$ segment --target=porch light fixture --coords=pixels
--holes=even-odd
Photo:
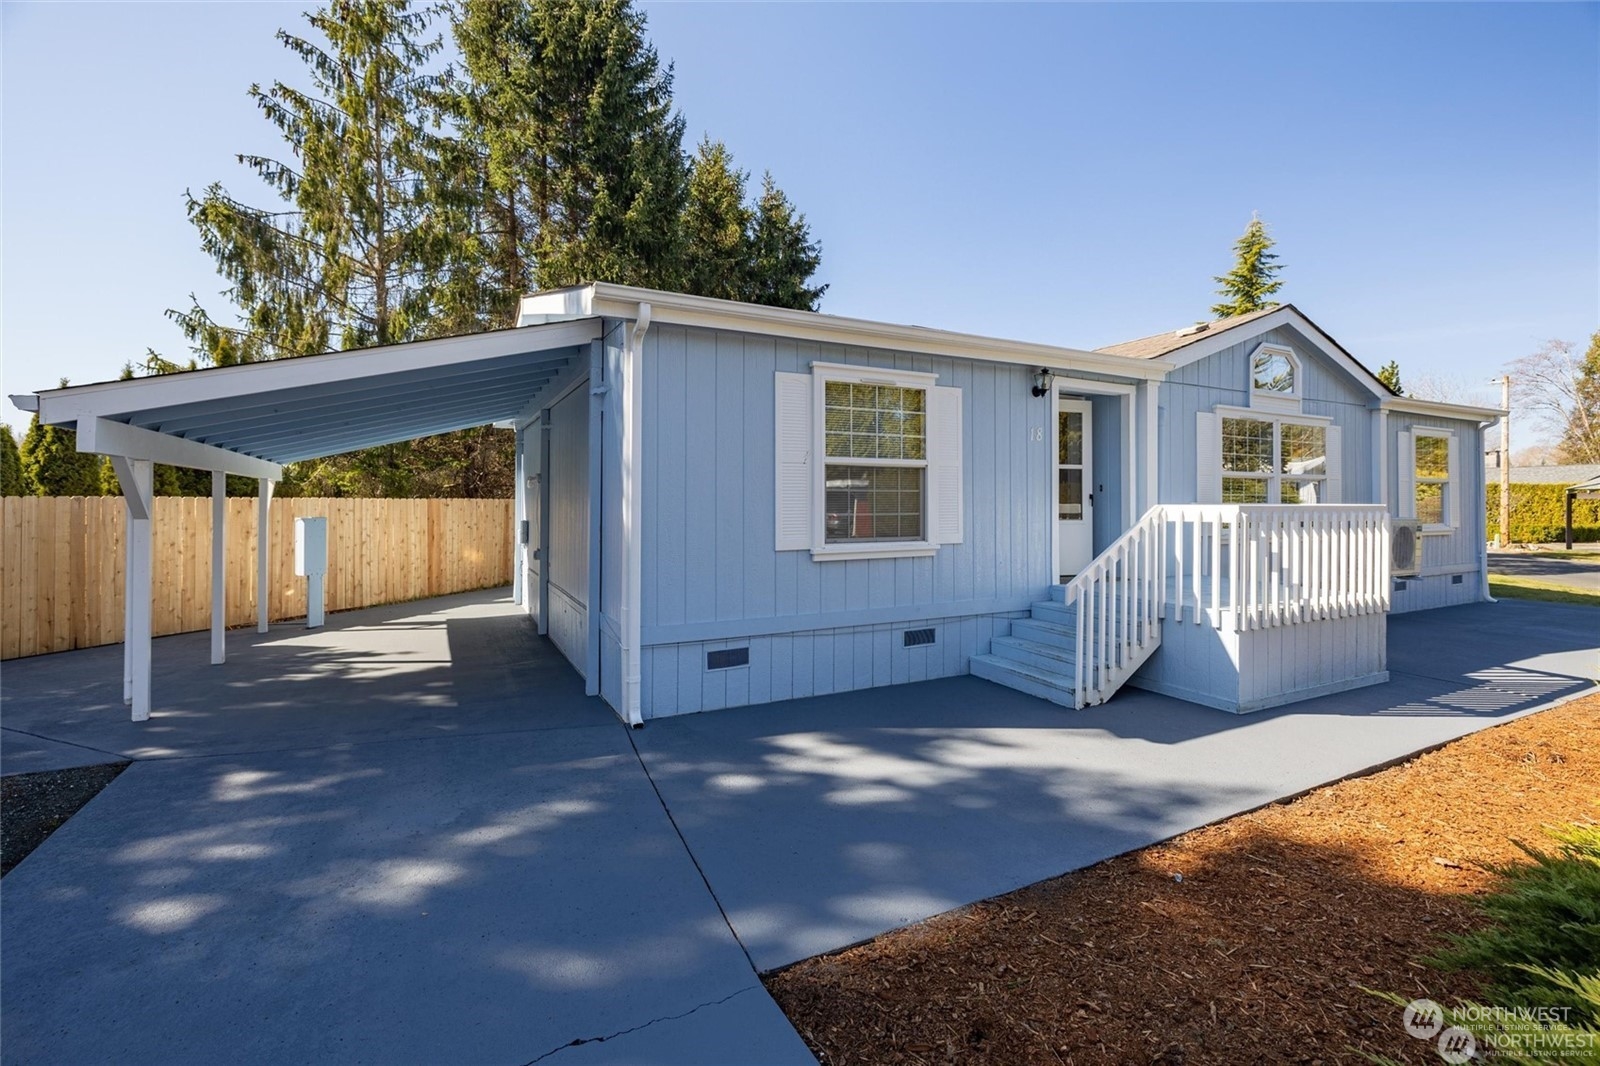
[[[1036,374],[1035,383],[1031,389],[1033,397],[1043,397],[1050,392],[1055,376],[1048,368],[1042,368]]]

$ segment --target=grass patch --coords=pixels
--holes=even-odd
[[[1570,551],[1558,548],[1552,549],[1536,549],[1524,551],[1509,551],[1491,550],[1491,566],[1499,554],[1510,558],[1521,559],[1527,558],[1560,560],[1579,565],[1600,566],[1600,550],[1590,546],[1577,545]]]
[[[1497,598],[1506,597],[1546,602],[1600,607],[1600,592],[1590,592],[1549,582],[1519,577],[1513,577],[1491,573],[1489,579],[1490,593]]]

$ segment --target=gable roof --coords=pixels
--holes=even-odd
[[[1264,317],[1280,309],[1278,305],[1242,315],[1200,323],[1179,329],[1098,348],[1098,352],[1134,358],[1155,358]]]

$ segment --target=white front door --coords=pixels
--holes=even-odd
[[[1058,515],[1057,531],[1059,570],[1063,579],[1081,571],[1093,558],[1093,523],[1091,432],[1092,409],[1089,401],[1061,399],[1059,403],[1058,426],[1058,462],[1057,485]]]

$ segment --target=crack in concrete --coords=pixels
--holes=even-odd
[[[566,1049],[591,1043],[600,1043],[641,1030],[662,1022],[682,1019],[706,1008],[723,1004],[738,996],[755,990],[756,986],[747,986],[719,999],[699,1004],[679,1014],[654,1018],[635,1026],[615,1032],[599,1036],[578,1038],[558,1046],[521,1065],[532,1066]]]

